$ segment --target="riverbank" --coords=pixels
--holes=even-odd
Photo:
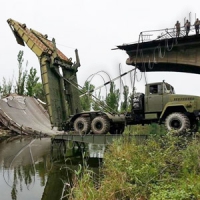
[[[192,135],[187,137],[183,136],[178,137],[172,133],[167,133],[161,137],[158,135],[152,135],[145,143],[139,144],[134,140],[130,141],[117,140],[111,145],[104,155],[104,163],[101,170],[103,174],[102,177],[98,181],[94,180],[94,174],[86,168],[83,168],[83,173],[79,173],[73,184],[69,198],[70,200],[95,199],[113,200],[120,199],[151,200],[174,199],[186,200],[193,199],[195,200],[200,199],[200,182],[199,157],[200,153],[199,136],[198,134]]]

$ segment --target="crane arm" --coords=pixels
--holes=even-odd
[[[63,128],[63,125],[69,117],[69,116],[81,111],[80,101],[79,96],[79,91],[73,86],[74,85],[78,85],[77,80],[76,74],[78,70],[76,69],[80,66],[80,62],[77,49],[75,50],[76,58],[76,63],[73,63],[71,59],[67,58],[56,46],[55,40],[53,37],[52,41],[48,40],[48,36],[44,35],[37,31],[32,29],[28,29],[26,25],[18,22],[12,19],[8,19],[7,21],[16,39],[18,44],[25,46],[25,44],[35,53],[39,60],[40,66],[41,76],[44,90],[50,119],[52,126],[58,127],[59,129]],[[72,85],[67,81],[65,81],[69,79],[74,83]],[[62,71],[62,73],[59,72]]]
[[[7,21],[13,33],[16,38],[18,44],[25,46],[24,41],[28,47],[39,57],[41,57],[43,53],[44,54],[51,56],[53,53],[54,49],[54,45],[52,41],[48,40],[48,36],[46,34],[44,35],[32,29],[28,29],[26,26],[26,24],[22,24],[12,19],[8,19]],[[57,47],[56,49],[57,55],[60,60],[69,64],[72,64],[71,60],[66,57]]]

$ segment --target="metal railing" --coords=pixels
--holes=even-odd
[[[139,34],[139,40],[136,42],[128,43],[131,44],[135,44],[139,43],[148,42],[155,40],[159,40],[175,38],[185,37],[186,35],[186,30],[184,26],[182,28],[181,26],[179,37],[177,35],[176,28],[169,28],[157,30],[154,30],[144,31]],[[196,34],[194,25],[192,25],[191,24],[189,34],[187,35],[194,35]],[[122,45],[126,45],[128,44],[124,44]]]

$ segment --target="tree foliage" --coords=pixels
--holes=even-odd
[[[84,111],[89,111],[91,110],[92,98],[90,92],[94,90],[95,86],[91,84],[89,83],[91,82],[86,81],[80,93],[84,95],[80,98],[81,104],[81,105]]]
[[[121,103],[121,112],[126,112],[128,110],[129,104],[129,87],[125,85],[123,88],[123,101]]]
[[[23,61],[24,63],[23,54],[24,54],[23,51],[20,50],[17,57],[18,63],[18,79],[16,83],[16,88],[17,94],[22,95],[26,94],[25,93],[25,85],[27,74],[27,70],[24,70],[23,67]]]
[[[12,81],[10,80],[7,82],[4,76],[3,78],[3,82],[1,87],[0,88],[0,94],[1,92],[3,96],[6,96],[10,94],[12,89],[12,85],[13,85]]]
[[[28,75],[27,74],[26,88],[28,97],[29,96],[33,96],[35,94],[33,93],[37,91],[37,89],[34,89],[36,86],[38,82],[39,78],[38,76],[37,78],[37,72],[35,68],[31,67],[31,68]]]
[[[115,86],[114,82],[111,82],[110,87],[110,92],[107,96],[105,102],[106,100],[106,104],[110,107],[110,112],[114,111],[117,112],[118,110],[119,104],[120,94],[119,89],[116,89],[116,84]]]
[[[43,88],[42,84],[38,84],[39,78],[37,75],[37,71],[35,68],[31,67],[28,73],[27,69],[28,63],[27,61],[26,66],[26,67],[24,70],[23,65],[24,59],[23,57],[24,53],[23,51],[19,51],[17,58],[18,64],[18,78],[16,84],[16,93],[19,95],[25,95],[31,96],[35,95],[39,98],[40,97],[43,101],[44,99],[44,95]]]
[[[37,82],[33,88],[33,92],[32,90],[34,96],[35,96],[41,100],[45,102],[46,102],[45,95],[42,83],[41,82]]]
[[[94,101],[92,103],[92,109],[96,111],[99,111],[97,110],[102,111],[104,110],[102,109],[106,106],[104,101],[102,97],[101,96],[101,91],[100,89],[98,95],[96,94],[95,93],[96,99],[94,99]]]

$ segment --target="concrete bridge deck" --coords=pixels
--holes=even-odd
[[[194,29],[189,36],[185,36],[185,32],[184,34],[183,30],[181,36],[176,38],[174,30],[166,30],[156,38],[152,40],[143,40],[143,33],[140,34],[138,42],[130,44],[125,44],[117,46],[119,50],[125,50],[129,57],[126,61],[126,64],[135,66],[142,72],[168,71],[175,72],[182,72],[200,74],[200,34],[196,35]]]
[[[16,132],[19,134],[31,134],[48,135],[50,136],[63,133],[64,132],[53,130],[50,123],[49,117],[46,111],[42,106],[35,98],[31,97],[26,97],[15,95],[11,95],[5,98],[1,99],[0,100],[0,122],[5,126],[12,131]]]

